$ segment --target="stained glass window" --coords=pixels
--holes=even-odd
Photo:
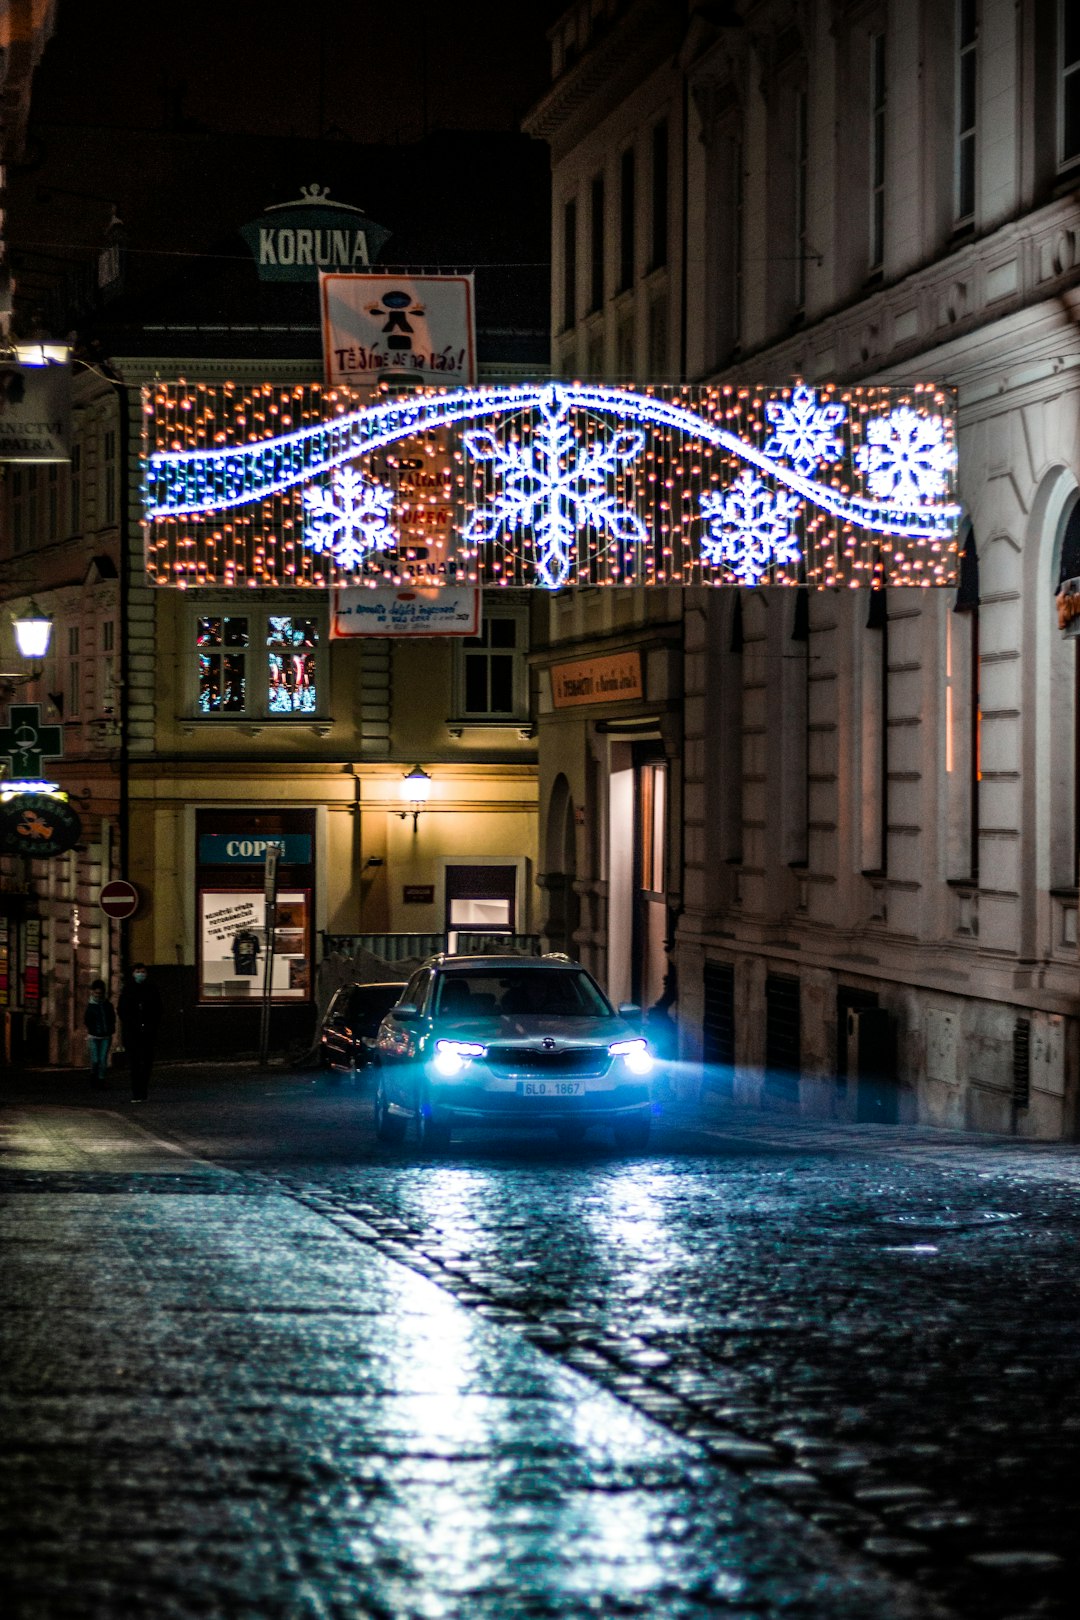
[[[318,643],[318,624],[315,619],[272,615],[267,620],[268,678],[268,708],[270,713],[314,713],[317,709],[316,650]]]
[[[247,704],[246,681],[246,650],[250,644],[248,617],[223,617],[200,617],[197,621],[196,639],[198,662],[198,706],[201,713],[244,713]]]

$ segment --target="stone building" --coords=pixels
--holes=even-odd
[[[1078,1078],[1077,853],[1080,836],[1077,651],[1058,625],[1058,584],[1080,574],[1080,289],[1080,16],[1067,0],[878,0],[740,0],[733,5],[600,0],[570,7],[551,29],[552,85],[525,125],[552,148],[553,366],[557,375],[743,383],[932,381],[958,390],[962,568],[957,590],[663,592],[553,599],[541,669],[638,649],[645,658],[641,692],[628,701],[560,709],[540,685],[541,850],[552,937],[568,937],[614,988],[651,999],[670,962],[687,1084],[704,1056],[706,1084],[738,1099],[839,1118],[905,1119],[1048,1137],[1076,1135]]]

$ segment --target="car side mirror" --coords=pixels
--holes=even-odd
[[[419,1015],[419,1009],[414,1003],[403,1003],[391,1009],[391,1015],[396,1021],[403,1022],[417,1021]]]
[[[642,1010],[640,1005],[630,1002],[619,1003],[617,1010],[620,1016],[629,1019],[641,1016]]]

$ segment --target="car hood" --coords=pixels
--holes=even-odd
[[[434,1038],[474,1041],[479,1044],[530,1047],[542,1046],[545,1040],[553,1041],[555,1050],[585,1047],[606,1047],[616,1041],[632,1038],[641,1034],[621,1018],[512,1016],[508,1015],[457,1021],[437,1020],[433,1028]]]

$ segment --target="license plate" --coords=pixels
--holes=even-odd
[[[523,1095],[527,1097],[539,1097],[552,1099],[582,1096],[585,1090],[585,1082],[581,1079],[546,1079],[544,1080],[526,1080],[522,1082]]]

